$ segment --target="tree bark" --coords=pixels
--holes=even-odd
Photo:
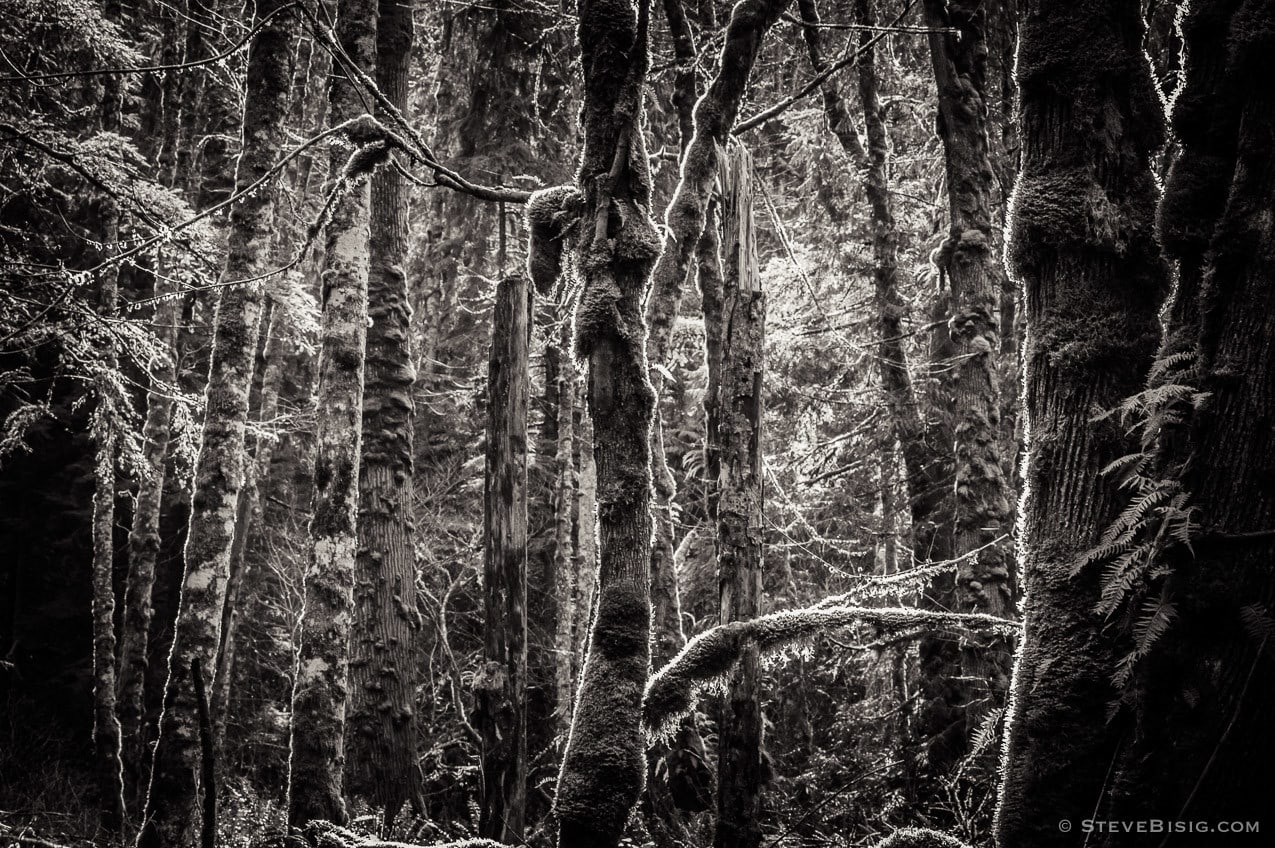
[[[310,533],[312,552],[306,576],[292,708],[287,816],[292,827],[319,819],[341,824],[348,818],[343,795],[345,759],[345,722],[348,696],[350,631],[354,612],[355,559],[358,546],[357,526],[368,304],[370,190],[365,173],[346,173],[347,152],[334,148],[329,167],[334,189],[340,191],[327,228],[321,288],[321,348],[318,367],[315,486]],[[336,32],[348,60],[368,75],[374,71],[377,31],[376,0],[341,0]],[[329,120],[333,126],[363,113],[362,99],[342,68],[334,68],[329,97]]]
[[[419,680],[420,623],[415,590],[413,451],[415,373],[410,352],[411,312],[406,271],[409,249],[408,188],[401,173],[385,167],[372,177],[368,329],[359,502],[359,547],[356,563],[354,640],[351,647],[351,701],[349,709],[349,791],[365,796],[391,820],[406,800],[418,813],[423,807],[417,753],[415,693]],[[399,110],[407,110],[413,27],[411,5],[400,0],[380,0],[377,30],[377,81],[384,94]]]
[[[737,143],[720,164],[724,237],[723,327],[716,435],[720,459],[717,505],[709,520],[715,521],[721,624],[750,619],[760,614],[763,553],[762,473],[761,425],[763,401],[765,295],[761,290],[753,227],[752,157]],[[718,848],[756,848],[761,844],[762,714],[759,691],[758,651],[755,645],[746,649],[737,669],[730,674],[718,727],[719,740],[717,818],[714,845]]]
[[[1011,617],[1010,548],[1005,538],[1010,528],[1011,496],[1001,455],[999,356],[997,310],[1003,273],[997,255],[993,216],[995,185],[988,134],[986,12],[982,0],[925,0],[924,8],[938,97],[938,134],[944,146],[949,214],[949,233],[938,253],[939,270],[950,281],[952,313],[947,322],[956,365],[953,383],[954,555],[965,556],[956,567],[955,592],[956,610]],[[947,675],[962,680],[955,686],[964,716],[964,739],[980,724],[972,703],[1001,704],[1008,687],[1011,661],[1008,643],[994,639],[982,646],[962,645],[954,668]],[[964,753],[963,745],[950,754]]]
[[[1159,309],[1167,277],[1153,233],[1152,217],[1157,191],[1151,161],[1163,138],[1161,106],[1141,47],[1144,29],[1138,0],[1112,1],[1036,0],[1025,5],[1018,61],[1019,115],[1023,160],[1010,213],[1008,264],[1025,291],[1027,334],[1024,347],[1027,478],[1021,517],[1025,620],[1012,683],[996,830],[998,845],[1074,845],[1076,836],[1060,832],[1058,821],[1090,819],[1105,791],[1120,732],[1108,719],[1116,647],[1093,608],[1100,597],[1100,576],[1091,569],[1072,576],[1075,560],[1091,547],[1119,510],[1118,481],[1100,473],[1112,460],[1137,450],[1118,421],[1094,421],[1094,411],[1111,409],[1141,387],[1156,348]]]
[[[244,442],[257,330],[262,308],[261,285],[249,283],[222,288],[217,314],[206,399],[206,418],[196,467],[191,519],[185,551],[186,568],[164,696],[164,704],[146,808],[148,812],[139,844],[143,848],[173,848],[194,844],[198,833],[197,813],[199,748],[196,708],[188,674],[193,660],[206,669],[215,666],[237,501],[244,476]],[[257,34],[249,49],[242,148],[234,181],[242,189],[263,176],[284,144],[284,125],[290,92],[292,44],[296,27],[295,17],[280,13]],[[270,235],[274,223],[275,192],[267,189],[246,197],[231,209],[228,254],[221,278],[228,282],[254,278],[268,270]],[[275,0],[257,0],[257,20],[283,5]]]
[[[163,298],[156,303],[154,322],[161,353],[150,363],[150,383],[143,431],[145,470],[139,482],[128,545],[129,560],[120,637],[118,693],[127,797],[131,803],[141,792],[145,774],[145,683],[148,666],[149,635],[154,612],[153,597],[157,564],[161,546],[160,526],[172,413],[171,391],[177,384],[176,361],[176,327],[179,317],[180,298],[162,289],[163,263],[159,261],[155,276],[155,295]]]
[[[513,276],[499,283],[492,321],[492,343],[488,375],[487,451],[484,490],[484,663],[475,683],[477,721],[482,738],[482,775],[480,835],[498,841],[520,843],[524,835],[527,767],[526,722],[527,664],[527,425],[532,295],[527,279]]]
[[[1270,425],[1275,409],[1275,233],[1269,210],[1275,202],[1275,170],[1269,154],[1275,139],[1275,102],[1268,91],[1249,83],[1274,71],[1275,17],[1269,3],[1228,0],[1193,0],[1181,24],[1186,41],[1186,76],[1174,107],[1173,125],[1182,144],[1160,207],[1160,231],[1167,251],[1179,262],[1179,277],[1162,352],[1186,350],[1194,354],[1193,366],[1177,377],[1209,395],[1185,416],[1181,435],[1162,447],[1197,512],[1200,528],[1189,550],[1171,550],[1160,558],[1170,570],[1161,591],[1152,591],[1148,606],[1172,609],[1176,618],[1151,646],[1127,693],[1135,721],[1112,778],[1111,816],[1220,821],[1258,820],[1267,806],[1262,788],[1271,782],[1275,739],[1268,722],[1275,700],[1270,643],[1270,611],[1275,603],[1275,490],[1271,485],[1275,448]]]
[[[598,601],[570,734],[557,785],[555,804],[559,848],[610,848],[617,845],[641,793],[645,774],[644,741],[639,723],[640,703],[650,663],[651,466],[650,439],[655,394],[647,375],[646,335],[641,306],[661,246],[650,214],[651,176],[641,127],[644,82],[648,66],[649,1],[633,7],[629,0],[580,0],[579,33],[584,73],[583,152],[577,185],[584,205],[574,248],[581,287],[575,318],[577,354],[589,362],[588,406],[594,424],[599,550]]]

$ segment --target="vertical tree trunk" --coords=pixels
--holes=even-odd
[[[487,453],[484,492],[484,664],[475,685],[479,729],[482,736],[483,789],[481,799],[480,835],[494,840],[517,843],[523,840],[527,772],[526,723],[527,658],[526,579],[527,556],[527,424],[531,319],[531,292],[527,279],[519,276],[504,279],[498,286],[492,322],[492,343],[488,377]]]
[[[889,143],[878,93],[875,48],[868,46],[872,31],[861,32],[857,62],[859,95],[863,107],[867,145],[864,185],[870,208],[874,264],[873,274],[878,333],[877,358],[886,402],[904,462],[912,530],[912,558],[915,565],[948,560],[952,554],[952,536],[946,506],[952,464],[944,422],[924,419],[908,367],[903,324],[905,309],[899,290],[898,238],[888,180]],[[933,765],[949,763],[964,745],[964,720],[958,704],[951,697],[950,673],[954,664],[955,644],[945,635],[926,635],[919,645],[923,702],[917,716],[917,736],[929,738],[927,757]],[[923,604],[945,610],[952,583],[950,575],[940,575],[928,585]],[[873,26],[876,20],[873,0],[856,0],[856,11],[862,24]],[[830,114],[829,123],[836,125],[849,123]]]
[[[997,312],[1002,276],[993,226],[995,187],[987,128],[987,23],[983,0],[925,0],[924,7],[938,98],[938,133],[944,146],[949,206],[949,233],[938,254],[940,269],[950,282],[953,312],[947,322],[953,348],[953,431],[955,556],[970,554],[957,565],[955,593],[956,610],[1008,617],[1012,614],[1009,546],[1002,537],[1008,534],[1011,496],[1000,453],[1000,393],[997,360],[999,352]],[[964,738],[980,722],[970,703],[1001,701],[1008,686],[1011,660],[1008,644],[996,638],[985,647],[963,647],[950,676],[964,679],[956,686],[964,716]]]
[[[617,845],[641,793],[645,774],[644,742],[639,723],[640,699],[649,672],[651,517],[650,435],[655,395],[648,378],[642,305],[660,245],[650,213],[651,178],[641,127],[644,82],[648,66],[649,1],[634,9],[629,0],[580,0],[579,33],[584,72],[583,151],[578,182],[583,208],[575,247],[581,286],[575,321],[577,354],[589,361],[588,406],[594,424],[599,548],[598,600],[569,740],[559,776],[555,801],[559,848],[610,848]]]
[[[351,648],[351,675],[349,789],[370,799],[391,820],[406,800],[419,812],[422,806],[417,750],[415,694],[419,678],[419,622],[415,586],[413,487],[414,369],[410,353],[410,309],[406,270],[409,250],[408,189],[402,176],[393,168],[383,168],[372,177],[368,332],[359,505],[359,547],[356,567],[354,639]],[[399,110],[407,110],[413,27],[411,5],[400,0],[380,0],[377,32],[377,79],[383,93]]]
[[[143,430],[145,469],[139,483],[129,540],[129,560],[119,650],[119,711],[122,733],[122,751],[125,768],[127,797],[131,803],[140,794],[145,774],[145,682],[148,665],[149,636],[154,610],[152,597],[161,542],[160,525],[172,412],[171,391],[176,385],[176,327],[179,316],[180,298],[163,291],[164,265],[157,260],[155,295],[161,297],[155,308],[155,331],[162,350],[150,365],[150,384]]]
[[[188,671],[195,660],[203,668],[213,668],[216,660],[237,501],[244,474],[244,442],[257,330],[262,307],[261,286],[249,283],[222,288],[217,314],[206,400],[206,418],[196,467],[191,519],[185,552],[186,568],[165,689],[164,706],[147,803],[148,812],[139,844],[144,848],[176,848],[193,844],[198,834],[197,810],[199,748],[196,707]],[[279,14],[257,34],[249,49],[242,147],[235,178],[236,187],[243,188],[265,175],[284,143],[284,125],[290,92],[292,44],[297,21],[290,14]],[[274,224],[275,192],[268,189],[246,197],[231,209],[228,253],[222,279],[227,282],[256,278],[268,269],[270,234]],[[257,0],[257,20],[283,5],[277,0]]]
[[[741,144],[731,148],[719,169],[722,188],[724,285],[721,365],[716,436],[721,456],[716,514],[718,574],[721,622],[747,620],[760,614],[763,550],[761,418],[764,350],[765,294],[761,291],[753,230],[752,160]],[[719,739],[717,821],[714,843],[717,848],[757,848],[761,841],[762,729],[757,647],[749,646],[729,680],[718,726]]]
[[[996,829],[998,845],[1075,845],[1076,835],[1061,832],[1057,822],[1089,819],[1105,791],[1120,732],[1108,719],[1115,646],[1093,609],[1100,596],[1100,576],[1092,569],[1073,576],[1073,565],[1119,512],[1118,481],[1100,473],[1112,460],[1137,450],[1118,421],[1094,421],[1095,410],[1108,410],[1141,387],[1156,348],[1159,308],[1167,277],[1151,227],[1157,189],[1150,164],[1164,136],[1160,104],[1142,48],[1144,28],[1138,0],[1078,3],[1073,0],[1036,0],[1025,5],[1017,69],[1022,166],[1010,210],[1009,265],[1025,291],[1027,333],[1024,347],[1027,478],[1021,518],[1025,621],[1013,677]]]
[[[1168,820],[1255,821],[1266,811],[1275,745],[1269,718],[1275,706],[1275,672],[1272,668],[1270,612],[1275,605],[1275,488],[1271,487],[1275,465],[1275,245],[1275,168],[1269,155],[1275,140],[1275,104],[1269,91],[1250,82],[1271,76],[1275,46],[1275,13],[1270,3],[1232,0],[1193,0],[1181,22],[1186,42],[1186,76],[1174,107],[1173,124],[1182,145],[1160,208],[1160,231],[1166,249],[1179,263],[1179,277],[1162,352],[1190,350],[1194,367],[1178,371],[1175,380],[1209,394],[1193,409],[1184,410],[1182,431],[1162,445],[1201,523],[1189,551],[1178,548],[1159,558],[1171,570],[1162,587],[1152,585],[1139,615],[1145,619],[1171,611],[1175,619],[1150,645],[1126,693],[1136,722],[1112,780],[1112,817],[1152,816]]]
[[[554,505],[554,583],[556,616],[553,642],[554,652],[554,685],[555,723],[564,740],[570,724],[574,677],[572,671],[572,626],[575,616],[576,567],[573,538],[573,515],[578,489],[574,458],[578,442],[575,431],[575,414],[578,379],[575,362],[570,349],[570,324],[564,321],[559,348],[563,355],[559,365],[557,399],[557,440],[555,462],[556,475]]]
[[[115,593],[113,579],[116,475],[115,471],[116,435],[116,394],[111,384],[116,362],[114,339],[108,336],[99,366],[105,372],[98,382],[98,404],[92,427],[95,446],[95,456],[92,534],[93,544],[92,589],[94,709],[93,736],[99,798],[100,824],[107,833],[119,832],[124,820],[124,791],[121,752],[121,728],[116,709],[116,678]],[[109,315],[116,309],[118,267],[110,267],[101,274],[102,311]],[[108,244],[118,242],[117,214],[114,203],[107,203],[107,215],[112,219],[106,230]]]
[[[328,223],[322,277],[322,340],[318,367],[315,487],[310,533],[312,553],[305,581],[305,600],[299,628],[299,650],[292,705],[288,798],[288,821],[295,827],[317,819],[343,824],[347,816],[343,795],[345,720],[348,696],[350,631],[353,615],[364,375],[368,309],[370,189],[362,174],[344,174],[348,151],[335,149],[328,167],[336,188],[343,191]],[[377,25],[375,0],[341,0],[336,32],[348,61],[367,74],[374,72]],[[363,113],[362,99],[344,67],[334,67],[329,97],[329,121],[335,125]]]

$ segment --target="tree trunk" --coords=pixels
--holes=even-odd
[[[150,364],[150,385],[147,397],[147,410],[143,430],[145,469],[139,482],[129,540],[129,560],[119,650],[119,709],[127,796],[130,803],[141,794],[145,775],[145,682],[148,666],[149,637],[154,610],[153,592],[161,543],[160,526],[173,404],[170,394],[177,383],[176,362],[176,326],[179,319],[180,298],[161,289],[165,266],[158,261],[154,277],[156,294],[155,325],[161,352]]]
[[[315,486],[310,533],[312,552],[306,576],[292,708],[287,816],[291,825],[300,826],[314,819],[344,824],[347,814],[343,797],[345,722],[348,696],[350,630],[353,616],[365,359],[368,309],[370,189],[362,174],[345,174],[347,152],[334,148],[329,167],[334,189],[344,191],[336,202],[327,229],[321,288],[322,328],[318,369]],[[348,60],[368,75],[374,71],[377,28],[375,0],[341,0],[336,32]],[[329,97],[329,120],[334,126],[363,113],[362,99],[342,68],[334,68]]]
[[[351,648],[351,698],[348,721],[350,790],[385,810],[388,823],[407,800],[418,813],[423,808],[418,764],[415,695],[419,679],[420,624],[415,588],[413,485],[414,369],[410,353],[410,306],[406,272],[409,251],[408,188],[403,177],[393,168],[383,168],[372,177],[368,331],[359,504],[359,549],[356,563],[354,639]],[[407,110],[413,26],[411,5],[398,0],[380,0],[377,35],[377,79],[383,93],[399,110]]]
[[[526,729],[527,658],[526,579],[527,555],[527,425],[532,292],[525,277],[510,277],[499,283],[492,321],[492,343],[488,375],[487,453],[484,492],[484,664],[475,683],[477,721],[482,738],[482,775],[480,835],[498,841],[521,843],[524,833],[527,766]]]
[[[722,186],[724,280],[720,378],[716,437],[721,457],[716,513],[709,517],[717,524],[717,556],[721,623],[752,619],[760,613],[763,556],[762,467],[761,435],[765,297],[761,290],[753,228],[752,161],[744,146],[736,144],[720,164],[720,182]],[[759,691],[758,651],[755,645],[747,648],[737,669],[731,673],[718,726],[719,739],[717,821],[714,844],[718,848],[757,848],[761,843],[762,717]]]
[[[1270,425],[1275,409],[1275,234],[1270,212],[1275,200],[1275,170],[1269,153],[1275,141],[1275,108],[1270,93],[1250,81],[1271,75],[1275,20],[1270,3],[1194,0],[1182,21],[1186,45],[1186,76],[1175,104],[1173,124],[1181,144],[1160,208],[1160,230],[1167,252],[1179,262],[1179,277],[1162,352],[1189,350],[1194,365],[1176,378],[1209,395],[1183,418],[1182,433],[1163,446],[1201,523],[1189,550],[1178,547],[1159,557],[1171,570],[1162,587],[1151,584],[1139,616],[1171,615],[1175,618],[1153,643],[1134,647],[1147,653],[1126,691],[1135,723],[1112,778],[1111,817],[1154,817],[1168,820],[1257,821],[1267,809],[1275,742],[1269,723],[1275,696],[1270,640],[1275,591],[1271,565],[1275,560],[1275,444]]]
[[[580,0],[579,33],[584,73],[584,104],[581,115],[584,145],[578,182],[583,208],[575,245],[581,287],[575,318],[577,355],[589,361],[588,406],[594,425],[599,549],[598,600],[569,740],[559,775],[555,803],[560,848],[610,848],[617,845],[641,793],[645,774],[645,744],[639,724],[641,696],[649,672],[651,519],[650,435],[655,395],[648,378],[642,304],[660,244],[650,213],[651,177],[642,131],[643,87],[648,66],[649,2],[642,2],[636,11],[628,0]]]
[[[563,355],[559,364],[557,398],[557,440],[555,460],[554,537],[554,583],[555,631],[553,635],[555,725],[564,741],[569,730],[573,697],[572,646],[572,627],[575,615],[576,568],[573,537],[573,515],[578,489],[577,474],[573,457],[576,453],[575,414],[578,379],[575,362],[570,350],[570,324],[564,321],[559,349]]]
[[[176,848],[193,844],[199,831],[197,812],[199,748],[196,704],[188,676],[192,661],[211,669],[216,660],[237,501],[244,476],[244,443],[257,330],[262,308],[261,286],[249,283],[222,288],[217,314],[206,398],[206,418],[196,467],[191,519],[185,551],[186,568],[165,689],[164,706],[147,803],[148,812],[139,844],[144,848]],[[284,144],[284,124],[290,91],[292,45],[296,24],[294,16],[279,13],[257,34],[249,50],[242,148],[234,182],[242,189],[263,176]],[[255,278],[268,270],[270,234],[274,224],[275,192],[266,189],[246,197],[231,209],[228,255],[221,279],[228,282]],[[257,0],[258,20],[283,4],[275,0]]]
[[[1021,518],[1025,621],[1013,677],[996,829],[998,845],[1075,845],[1076,836],[1060,831],[1059,821],[1090,819],[1105,790],[1120,733],[1108,719],[1116,647],[1093,608],[1100,598],[1100,575],[1091,569],[1072,576],[1077,557],[1092,547],[1119,510],[1118,481],[1100,472],[1113,460],[1137,450],[1117,420],[1094,421],[1094,411],[1110,410],[1141,387],[1156,348],[1159,309],[1167,276],[1151,226],[1157,190],[1150,165],[1164,134],[1160,104],[1141,45],[1144,29],[1138,0],[1075,3],[1071,0],[1038,0],[1025,4],[1017,69],[1022,163],[1010,216],[1008,265],[1025,290],[1027,333],[1024,347],[1027,478]]]
[[[953,312],[947,321],[955,363],[953,379],[954,555],[966,557],[957,564],[955,588],[956,610],[1010,617],[1012,612],[1008,535],[1011,494],[1001,458],[997,312],[1002,276],[993,224],[995,189],[987,129],[986,18],[983,0],[924,0],[925,15],[938,96],[938,133],[944,146],[949,206],[949,233],[938,254],[939,270],[950,282]],[[983,647],[962,646],[957,664],[947,675],[963,679],[958,686],[966,739],[979,723],[979,716],[970,705],[979,702],[994,706],[1004,700],[1011,665],[1009,645],[995,638]]]

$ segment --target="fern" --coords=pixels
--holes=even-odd
[[[1129,696],[1128,686],[1139,666],[1178,617],[1167,581],[1181,550],[1192,556],[1191,542],[1199,534],[1193,506],[1174,469],[1166,463],[1161,443],[1169,434],[1180,429],[1207,400],[1208,394],[1195,388],[1195,356],[1191,351],[1160,357],[1150,369],[1147,388],[1094,418],[1094,422],[1116,419],[1128,434],[1137,434],[1140,449],[1109,462],[1101,471],[1128,497],[1124,507],[1101,534],[1095,545],[1075,558],[1071,571],[1072,578],[1099,567],[1099,598],[1093,609],[1127,636],[1130,649],[1120,658],[1111,676],[1115,686]]]

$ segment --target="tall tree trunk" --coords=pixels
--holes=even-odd
[[[155,332],[160,346],[159,355],[149,364],[150,380],[143,432],[145,468],[139,482],[129,540],[129,560],[120,638],[118,692],[127,797],[131,804],[141,792],[145,774],[145,682],[148,666],[149,637],[154,610],[153,592],[161,543],[160,526],[173,404],[171,393],[176,384],[176,326],[179,319],[180,298],[162,290],[165,266],[158,260],[154,281],[157,300],[154,317]]]
[[[199,751],[196,703],[188,675],[193,661],[207,670],[215,666],[238,494],[244,478],[244,443],[257,330],[262,308],[262,287],[251,283],[222,288],[214,332],[203,435],[196,467],[191,519],[185,551],[186,568],[164,695],[164,704],[140,848],[176,848],[193,844],[198,834],[197,802]],[[278,14],[257,34],[249,49],[242,146],[235,177],[236,188],[243,189],[266,174],[284,143],[284,125],[290,92],[292,46],[297,21],[291,14]],[[269,188],[249,195],[231,209],[227,260],[221,278],[227,282],[256,278],[268,270],[270,235],[275,219],[275,192]],[[255,13],[258,20],[283,5],[279,0],[258,0]]]
[[[718,418],[715,436],[721,456],[715,520],[721,623],[752,619],[760,613],[763,556],[762,463],[761,431],[764,348],[765,294],[761,291],[753,227],[752,159],[741,144],[734,145],[719,168],[722,197],[724,283]],[[718,729],[719,738],[717,820],[714,843],[717,848],[757,848],[761,843],[762,717],[759,691],[758,651],[755,645],[746,648],[738,668],[730,674]]]
[[[345,721],[348,695],[350,631],[353,615],[365,365],[368,307],[370,192],[366,173],[346,173],[347,151],[333,151],[329,167],[334,189],[342,192],[328,221],[321,287],[322,339],[318,369],[315,486],[310,533],[312,553],[305,581],[305,600],[299,628],[299,650],[292,705],[287,818],[294,827],[315,819],[344,823],[347,813],[343,797],[345,758]],[[376,0],[342,0],[338,9],[337,36],[349,62],[366,74],[374,73],[377,38]],[[362,99],[344,67],[334,68],[329,97],[329,120],[333,126],[362,114]]]
[[[1012,610],[1008,536],[1011,494],[1001,458],[999,351],[997,312],[1002,276],[993,224],[995,188],[987,128],[987,23],[983,0],[925,0],[924,7],[938,98],[938,133],[944,146],[949,210],[949,233],[938,254],[940,270],[950,282],[953,312],[947,322],[955,365],[953,378],[954,554],[966,557],[957,564],[955,592],[956,610],[1010,617]],[[980,719],[969,706],[976,702],[1000,703],[1007,689],[1011,663],[1008,643],[996,638],[984,646],[961,648],[958,664],[947,673],[964,681],[957,686],[964,717],[965,739]]]
[[[951,471],[951,456],[944,422],[924,418],[908,367],[903,324],[905,309],[899,290],[898,237],[888,179],[889,142],[879,97],[875,50],[870,44],[871,30],[861,32],[857,61],[859,94],[864,113],[867,166],[863,181],[871,212],[874,291],[878,331],[877,359],[885,398],[904,463],[912,530],[912,557],[914,566],[945,561],[952,557],[952,537],[946,504]],[[949,763],[964,744],[964,720],[958,704],[951,697],[950,674],[954,664],[955,644],[943,635],[926,635],[919,646],[923,703],[917,717],[917,735],[929,739],[927,757],[932,764]],[[950,574],[937,576],[927,588],[923,603],[932,608],[946,609],[952,582]],[[861,24],[875,26],[875,6],[872,0],[856,0],[856,10]],[[848,119],[829,112],[829,124],[848,126]],[[851,128],[839,134],[852,157]]]
[[[270,426],[278,411],[279,395],[284,373],[284,331],[279,308],[268,298],[262,321],[262,338],[259,347],[261,355],[256,368],[257,400],[256,420],[259,433],[249,439],[248,461],[236,517],[236,535],[232,546],[231,563],[222,618],[220,646],[210,694],[210,710],[215,739],[220,747],[225,737],[233,680],[241,595],[249,575],[250,560],[248,551],[255,534],[260,531],[262,515],[260,492],[267,479],[273,457],[274,439],[259,432]]]
[[[99,799],[100,825],[107,833],[116,833],[122,828],[125,814],[121,730],[117,713],[114,563],[114,537],[116,480],[115,461],[118,421],[115,406],[120,399],[113,385],[117,361],[114,338],[108,334],[103,342],[100,366],[103,372],[97,384],[98,403],[92,426],[95,453],[92,534],[93,545],[92,586],[94,711],[93,733],[94,753]],[[102,272],[100,293],[103,313],[110,317],[116,310],[118,267],[113,266]],[[107,225],[105,231],[107,243],[118,243],[118,213],[113,201],[106,204]]]
[[[1151,162],[1163,139],[1163,115],[1142,47],[1144,29],[1139,1],[1034,0],[1025,5],[1017,69],[1022,165],[1010,214],[1008,265],[1026,292],[1025,410],[1028,435],[1026,494],[1022,505],[1020,555],[1023,569],[1025,621],[1013,677],[996,829],[998,845],[1075,845],[1076,836],[1060,831],[1059,822],[1089,819],[1103,795],[1121,732],[1108,719],[1116,647],[1093,608],[1100,598],[1100,575],[1091,569],[1072,576],[1077,558],[1092,546],[1119,511],[1118,481],[1100,472],[1113,460],[1137,450],[1118,421],[1093,419],[1095,411],[1111,409],[1142,386],[1159,334],[1158,312],[1167,277],[1151,225],[1157,191]]]
[[[557,378],[557,439],[555,461],[554,526],[554,583],[555,631],[553,635],[555,725],[564,741],[569,728],[573,698],[572,632],[575,615],[576,568],[573,517],[577,500],[578,480],[574,458],[578,450],[575,417],[578,380],[575,362],[570,349],[570,323],[563,322],[558,349],[562,355]]]
[[[354,638],[351,648],[351,700],[348,719],[350,792],[364,795],[385,811],[388,823],[406,800],[419,812],[423,807],[417,753],[415,694],[419,679],[420,620],[416,602],[413,493],[414,370],[410,350],[410,309],[406,270],[409,250],[408,188],[402,175],[392,168],[382,168],[372,177],[369,308],[359,506],[359,547],[356,565]],[[413,27],[411,5],[400,0],[380,0],[377,34],[377,81],[384,94],[399,110],[407,110]]]
[[[527,768],[526,721],[527,663],[526,571],[527,567],[527,425],[532,292],[526,279],[518,276],[505,279],[498,286],[492,322],[492,348],[489,362],[487,444],[484,505],[484,665],[475,685],[479,728],[482,736],[483,789],[481,799],[480,835],[498,841],[519,842],[523,840]]]
[[[1194,354],[1193,367],[1179,371],[1176,379],[1208,394],[1163,448],[1200,520],[1198,538],[1159,557],[1172,570],[1161,586],[1149,585],[1139,616],[1175,618],[1152,644],[1133,646],[1146,655],[1125,692],[1136,724],[1114,770],[1111,816],[1154,817],[1166,820],[1255,821],[1266,811],[1275,745],[1269,719],[1275,702],[1270,636],[1275,594],[1272,565],[1275,560],[1275,442],[1270,423],[1275,410],[1275,228],[1270,211],[1275,203],[1275,170],[1269,153],[1275,141],[1275,105],[1270,92],[1250,81],[1270,77],[1275,46],[1275,12],[1269,3],[1231,0],[1193,0],[1181,22],[1186,42],[1186,76],[1174,105],[1173,125],[1181,145],[1160,209],[1160,233],[1167,252],[1178,261],[1179,275],[1161,355],[1186,349]]]
[[[648,378],[642,305],[660,245],[650,213],[651,177],[642,131],[643,91],[648,64],[649,1],[643,0],[635,11],[629,0],[580,0],[579,35],[584,70],[583,151],[578,181],[583,211],[574,245],[581,286],[575,319],[577,354],[589,362],[588,405],[594,426],[599,547],[598,600],[569,739],[559,775],[555,803],[560,848],[608,848],[617,845],[641,793],[645,774],[644,740],[639,724],[640,701],[649,670],[651,519],[650,435],[655,395]]]

